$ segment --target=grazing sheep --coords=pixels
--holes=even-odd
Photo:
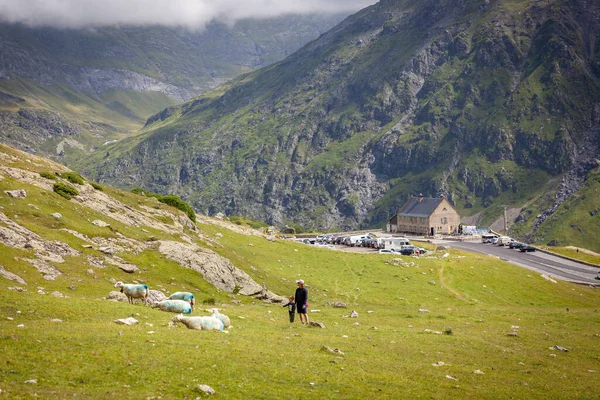
[[[114,284],[114,288],[121,288],[120,292],[125,294],[127,296],[129,303],[133,304],[135,299],[143,299],[146,306],[149,293],[148,285],[144,284],[124,284],[120,281]]]
[[[168,298],[168,299],[173,300],[177,299],[186,301],[191,305],[192,309],[193,310],[195,303],[195,299],[193,294],[189,292],[176,292],[171,294]]]
[[[157,302],[152,305],[153,308],[160,308],[160,310],[167,312],[181,313],[186,314],[190,314],[192,311],[191,305],[187,302],[183,300],[162,300],[164,301]]]
[[[212,316],[218,319],[223,323],[224,327],[224,328],[228,328],[231,326],[231,322],[229,317],[226,315],[219,313],[219,311],[215,309],[214,311],[213,309],[213,314]]]
[[[187,326],[188,329],[203,330],[214,330],[223,331],[224,327],[223,322],[217,318],[210,316],[201,316],[187,317],[180,314],[172,318],[172,322],[180,322]]]

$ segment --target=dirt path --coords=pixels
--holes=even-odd
[[[441,286],[447,290],[458,299],[465,302],[469,302],[461,293],[447,284],[444,277],[444,271],[445,267],[446,266],[442,265],[438,272],[439,279]]]

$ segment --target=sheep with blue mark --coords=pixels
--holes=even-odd
[[[231,322],[229,317],[227,315],[219,313],[218,309],[213,309],[212,312],[213,312],[212,316],[218,319],[223,323],[224,327],[224,328],[228,328],[231,326]]]
[[[195,303],[195,299],[193,294],[189,292],[176,292],[171,294],[168,298],[168,299],[173,300],[182,300],[186,301],[191,305],[192,309],[193,310]]]
[[[187,302],[183,300],[167,300],[169,299],[152,304],[152,308],[158,308],[163,311],[168,312],[187,314],[191,314],[192,310],[191,305]]]
[[[120,281],[114,284],[114,288],[120,288],[120,292],[126,295],[130,304],[134,304],[134,299],[143,299],[145,305],[147,305],[147,301],[149,293],[148,285],[144,284],[125,284]]]
[[[224,326],[222,321],[212,316],[198,316],[188,317],[180,314],[172,318],[172,322],[180,322],[184,324],[188,329],[203,330],[213,330],[222,331],[224,330]]]

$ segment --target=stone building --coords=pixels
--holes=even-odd
[[[436,234],[449,234],[458,232],[461,217],[445,197],[433,198],[427,198],[420,194],[416,197],[411,197],[397,213],[388,221],[386,231],[394,233],[399,232],[420,235],[433,236]]]

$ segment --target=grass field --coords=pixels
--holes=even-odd
[[[560,282],[553,284],[526,270],[490,258],[455,252],[406,261],[414,262],[414,266],[395,266],[390,263],[393,256],[343,253],[284,242],[272,243],[203,225],[204,232],[223,234],[221,252],[271,289],[283,295],[293,294],[295,278],[302,277],[307,281],[310,297],[310,319],[324,323],[326,329],[310,328],[288,322],[286,308],[210,289],[197,274],[166,262],[147,269],[142,278],[151,288],[160,285],[195,291],[200,303],[211,298],[233,319],[229,334],[166,327],[172,315],[146,307],[102,300],[113,288],[108,278],[128,279],[110,267],[86,274],[87,267],[75,265],[61,266],[64,276],[54,281],[42,281],[35,270],[21,275],[30,282],[25,293],[7,290],[7,286],[21,286],[4,279],[0,280],[0,348],[3,355],[0,367],[0,388],[12,398],[55,397],[113,398],[119,396],[177,398],[201,396],[194,388],[203,383],[216,389],[215,398],[361,398],[368,394],[384,398],[594,398],[598,392],[600,321],[597,311],[599,295],[596,289]],[[133,315],[140,323],[134,326],[120,326],[111,321]],[[3,248],[2,266],[21,255]],[[47,294],[58,290],[69,299],[37,294],[39,285]],[[340,357],[321,350],[324,345],[341,350],[345,355]],[[349,308],[333,308],[325,302],[344,301]],[[194,315],[208,314],[202,310],[213,305],[199,306]],[[352,309],[360,313],[357,319],[347,318]],[[550,349],[556,345],[568,348],[568,352]],[[23,383],[37,378],[37,384]],[[241,304],[230,302],[235,296]],[[17,271],[28,268],[19,264]]]
[[[314,398],[357,399],[367,396],[389,399],[433,398],[438,399],[596,399],[600,390],[600,322],[598,289],[561,282],[553,283],[530,271],[491,257],[450,250],[431,251],[421,258],[341,252],[282,240],[272,242],[260,236],[243,235],[234,223],[231,231],[199,215],[198,232],[160,230],[161,223],[174,229],[178,211],[153,199],[103,186],[101,193],[91,192],[88,186],[73,183],[86,196],[111,196],[104,213],[39,186],[39,181],[52,188],[51,175],[65,167],[2,146],[0,172],[0,267],[26,280],[27,285],[0,277],[0,392],[7,398],[175,399],[204,397],[195,387],[204,383],[217,391],[213,398],[244,399]],[[307,327],[288,321],[287,308],[214,288],[199,274],[161,255],[151,244],[138,251],[118,251],[116,255],[140,269],[131,275],[108,263],[93,267],[89,259],[104,257],[101,252],[70,231],[103,241],[146,243],[193,240],[196,244],[214,251],[251,276],[255,282],[282,296],[293,295],[297,278],[305,279],[309,292],[309,317],[326,328]],[[149,307],[105,300],[117,281],[140,281],[167,294],[177,291],[193,291],[198,303],[193,315],[208,315],[207,308],[218,307],[233,320],[229,333],[195,331],[167,325],[173,316]],[[46,261],[63,273],[54,280],[46,280],[29,260],[44,256],[34,245],[14,244],[14,232],[48,242],[59,241],[77,249],[78,255],[64,256],[64,262]],[[164,212],[142,228],[125,223],[121,212],[148,209]],[[133,316],[140,322],[133,326],[116,325],[113,320]],[[4,191],[26,189],[27,198],[11,198]],[[111,225],[102,229],[91,222],[99,218]],[[333,308],[333,302],[344,302],[347,308]],[[332,354],[322,348],[339,349],[343,354]],[[354,309],[359,318],[348,317]]]

